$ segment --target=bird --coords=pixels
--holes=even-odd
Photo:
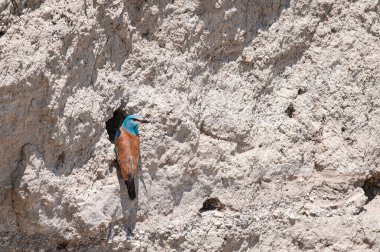
[[[145,119],[139,115],[135,114],[126,117],[123,122],[119,129],[117,130],[115,138],[115,151],[117,163],[119,168],[120,168],[122,177],[128,190],[129,199],[133,200],[136,198],[135,185],[134,180],[138,169],[141,165],[140,154],[140,143],[139,128],[140,124],[145,123],[149,123],[149,120]]]

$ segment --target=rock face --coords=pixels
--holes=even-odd
[[[217,0],[203,1],[172,0],[88,1],[0,0],[0,172],[0,249],[6,251],[32,249],[86,251],[231,251],[378,251],[380,247],[380,170],[380,7],[378,0]],[[117,169],[111,139],[121,119],[130,113],[138,113],[149,118],[153,123],[140,128],[143,166],[138,179],[138,198],[131,202]],[[216,200],[217,205],[203,208]]]

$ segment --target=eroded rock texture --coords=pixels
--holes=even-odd
[[[89,251],[129,250],[143,251],[378,251],[380,247],[380,182],[380,126],[380,9],[378,0],[200,0],[60,1],[1,0],[0,5],[0,172],[0,248],[6,251],[31,249]],[[126,189],[118,174],[110,136],[122,116],[137,112],[154,122],[141,128],[143,166],[138,178],[138,199],[132,203],[128,198]],[[217,198],[220,205],[199,211],[208,198]]]

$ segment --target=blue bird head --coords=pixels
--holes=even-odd
[[[122,127],[126,130],[132,134],[137,135],[139,134],[138,128],[141,123],[149,123],[149,121],[143,118],[139,115],[128,115],[124,120],[122,124]]]

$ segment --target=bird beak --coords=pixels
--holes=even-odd
[[[150,123],[150,121],[146,119],[144,119],[139,122],[143,123]]]

